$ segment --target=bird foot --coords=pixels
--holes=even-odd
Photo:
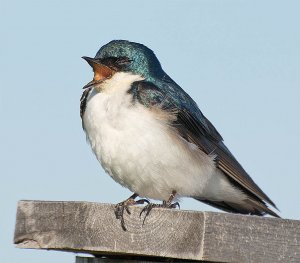
[[[130,216],[131,213],[129,209],[129,206],[137,205],[147,203],[149,204],[150,202],[146,199],[140,199],[136,201],[135,199],[137,196],[137,194],[133,194],[133,195],[124,201],[119,203],[115,205],[115,214],[116,218],[121,220],[121,226],[124,231],[126,231],[127,230],[125,226],[124,214],[125,210]]]
[[[173,191],[168,201],[163,201],[163,203],[161,204],[149,203],[144,207],[140,213],[140,218],[144,212],[145,214],[145,216],[143,220],[143,226],[146,219],[150,213],[153,208],[164,208],[173,209],[178,207],[180,210],[180,204],[177,202],[172,203],[172,201],[174,198],[177,192]]]

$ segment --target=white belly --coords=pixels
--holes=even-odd
[[[116,181],[142,197],[162,200],[166,200],[174,189],[179,196],[191,196],[204,197],[219,200],[224,200],[224,195],[228,195],[231,188],[225,176],[215,168],[213,157],[205,154],[196,147],[179,138],[171,130],[162,120],[157,119],[151,111],[138,103],[132,106],[131,97],[125,91],[117,90],[99,93],[95,91],[90,96],[83,119],[84,126],[88,139],[97,158],[107,173]]]

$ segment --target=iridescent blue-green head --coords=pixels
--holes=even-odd
[[[146,79],[155,78],[159,79],[163,77],[165,73],[163,71],[159,61],[152,50],[142,44],[131,42],[124,40],[114,40],[105,45],[100,48],[95,57],[96,58],[83,57],[93,68],[95,74],[93,82],[100,81],[111,76],[117,72],[129,72],[140,75]]]

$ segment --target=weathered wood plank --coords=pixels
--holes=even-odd
[[[225,213],[203,212],[161,209],[153,209],[143,225],[139,215],[141,208],[137,207],[131,207],[131,215],[126,215],[125,219],[128,231],[122,231],[119,220],[115,219],[113,205],[87,202],[57,202],[35,201],[19,201],[18,206],[14,242],[21,248],[35,248],[82,252],[98,255],[128,255],[147,256],[191,260],[204,260],[212,262],[300,262],[300,221],[237,215]]]
[[[122,263],[120,262],[125,263],[161,263],[161,261],[152,261],[130,260],[124,259],[126,260],[121,259],[97,258],[92,258],[76,257],[76,263]]]
[[[167,263],[174,262],[194,263],[197,261],[181,260],[178,259],[178,260],[166,258],[167,259],[160,258],[156,260],[152,258],[148,260],[146,259],[141,259],[137,257],[135,259],[119,258],[107,258],[101,257],[103,258],[87,257],[78,257],[77,255],[76,260],[76,262],[74,263],[156,263],[169,262]]]

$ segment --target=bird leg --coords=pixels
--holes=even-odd
[[[125,211],[130,215],[131,213],[129,209],[129,206],[135,205],[144,204],[145,202],[149,204],[150,202],[146,199],[142,199],[135,201],[135,198],[139,195],[135,193],[134,194],[124,201],[119,203],[115,205],[115,212],[116,218],[121,220],[121,226],[124,231],[126,231],[127,230],[125,226],[124,215],[124,211]]]
[[[143,225],[145,221],[147,216],[148,216],[153,208],[167,208],[172,209],[177,207],[180,208],[180,206],[178,202],[172,203],[172,202],[176,195],[176,191],[174,190],[173,190],[168,200],[166,202],[165,200],[160,204],[149,203],[144,207],[140,213],[140,218],[142,214],[145,213],[145,216],[143,220]]]

